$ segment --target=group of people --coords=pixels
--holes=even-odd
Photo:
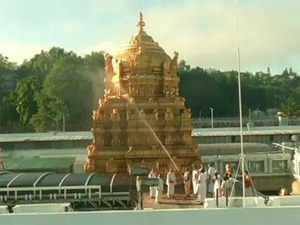
[[[207,195],[211,196],[211,197],[216,195],[217,190],[221,189],[222,180],[221,176],[217,173],[216,169],[211,164],[208,166],[208,170],[206,171],[202,163],[198,166],[193,164],[192,168],[192,172],[191,173],[188,167],[185,168],[184,176],[183,174],[184,180],[185,198],[187,198],[191,196],[191,190],[192,188],[193,195],[196,196],[200,203],[204,203],[204,201]]]
[[[157,171],[153,168],[152,168],[148,176],[148,178],[157,178],[158,180],[158,185],[156,186],[152,185],[149,189],[150,189],[150,194],[149,192],[150,198],[155,198],[155,202],[158,202],[162,195],[164,188],[164,182],[160,174],[156,172]],[[167,174],[166,179],[166,183],[168,187],[167,193],[167,197],[170,199],[175,199],[175,187],[177,179],[176,177],[175,170],[171,168],[170,169]]]
[[[189,167],[185,167],[182,176],[184,185],[185,195],[185,199],[191,197],[191,192],[195,196],[200,203],[204,203],[206,196],[212,197],[221,196],[230,196],[232,188],[234,181],[232,174],[232,170],[230,164],[225,164],[225,173],[222,177],[214,167],[213,164],[209,164],[206,172],[204,165],[200,164],[199,166],[195,165],[192,166],[192,171],[190,171]],[[160,175],[156,173],[157,172],[153,168],[149,174],[148,178],[158,178],[159,182],[159,186],[150,186],[150,198],[155,198],[157,203],[162,195],[164,186],[164,182]],[[168,172],[166,178],[167,191],[167,195],[168,199],[175,199],[175,187],[177,180],[175,170],[171,168]],[[245,180],[245,188],[246,196],[253,196],[253,183],[248,171],[245,171],[244,182]]]
[[[204,203],[207,194],[212,195],[213,195],[215,188],[219,188],[217,187],[220,183],[220,176],[217,176],[217,173],[215,168],[211,165],[210,164],[207,171],[205,171],[203,164],[200,164],[199,168],[195,165],[193,165],[192,175],[192,179],[191,180],[193,189],[193,193],[201,203]],[[187,190],[186,193],[186,197],[188,197],[191,190]],[[188,169],[185,170],[188,171]]]
[[[214,167],[212,163],[208,165],[208,169],[206,172],[202,163],[198,169],[195,165],[193,166],[192,177],[193,191],[194,195],[197,195],[198,200],[203,203],[207,195],[210,197],[230,196],[232,191],[233,186],[236,181],[232,175],[232,169],[229,163],[225,165],[225,173],[222,177]],[[254,196],[254,185],[251,177],[248,171],[245,171],[244,176],[245,188],[245,192],[246,196]],[[186,190],[186,195],[189,195],[190,191]]]

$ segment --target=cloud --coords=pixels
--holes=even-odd
[[[8,57],[10,61],[20,64],[26,59],[30,59],[31,58],[36,54],[40,53],[42,49],[46,51],[50,49],[51,47],[47,45],[37,44],[25,43],[27,44],[20,42],[15,42],[11,41],[13,42],[2,42],[0,46],[0,50],[1,54]]]
[[[55,42],[64,48],[71,49],[82,56],[91,52],[103,50],[114,55],[120,48],[120,40],[127,44],[134,32],[139,10],[143,8],[146,25],[145,30],[172,56],[172,51],[178,51],[180,59],[185,59],[189,64],[206,68],[212,67],[217,69],[226,70],[236,69],[236,62],[237,40],[238,38],[241,55],[241,69],[250,71],[265,70],[269,65],[272,72],[280,72],[286,67],[291,67],[300,74],[300,28],[299,24],[300,18],[300,0],[240,0],[238,9],[235,0],[220,0],[150,1],[121,1],[123,0],[101,2],[94,0],[88,3],[80,15],[80,8],[73,13],[71,5],[66,21],[64,17],[65,8],[61,6],[61,12],[55,14],[60,16],[58,22],[53,18],[48,28],[43,22],[41,29],[32,25],[28,28],[19,21],[18,26],[29,32],[22,34],[17,28],[11,29],[7,28],[7,36],[3,35],[0,47],[0,53],[7,56],[13,61],[20,63],[25,59],[29,59],[42,50],[48,50]],[[239,28],[236,32],[236,14],[239,18]],[[33,44],[35,39],[42,43],[50,44]],[[22,37],[13,42],[11,38]],[[24,42],[31,39],[31,43]]]
[[[190,1],[187,3],[183,1],[166,9],[154,9],[149,11],[145,18],[147,24],[146,28],[149,34],[153,36],[168,52],[179,51],[181,58],[186,60],[189,64],[202,66],[206,68],[211,67],[224,70],[236,69],[236,62],[237,40],[239,40],[239,45],[241,53],[242,70],[255,70],[259,69],[264,70],[269,66],[281,71],[287,66],[291,66],[300,73],[300,65],[295,63],[297,58],[300,60],[299,54],[300,50],[299,39],[300,41],[300,29],[298,24],[300,19],[298,10],[300,6],[300,2],[292,0],[287,4],[285,0],[273,1],[255,1],[243,2],[238,5],[233,1],[211,1]],[[237,14],[238,16],[238,32],[236,28]]]

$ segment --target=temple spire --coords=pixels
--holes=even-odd
[[[143,16],[142,12],[140,12],[139,19],[139,21],[137,25],[139,28],[139,33],[143,31],[143,27],[145,26],[145,22],[143,20]]]

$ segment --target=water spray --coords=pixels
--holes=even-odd
[[[130,98],[128,93],[127,93],[120,96],[127,100],[128,103],[131,104],[136,111],[138,115],[138,116],[144,124],[150,131],[154,137],[155,139],[159,144],[168,157],[172,163],[174,167],[178,172],[179,170],[179,169],[174,160],[171,156],[169,152],[163,144],[157,135],[154,131],[153,129],[141,113],[137,106],[137,104],[135,103],[133,98]],[[125,92],[122,88],[122,92],[124,93]],[[128,153],[132,150],[130,150],[126,153]],[[121,88],[120,85],[119,88]]]
[[[141,113],[137,106],[137,104],[135,103],[133,98],[130,98],[128,94],[125,94],[121,96],[127,100],[129,104],[131,104],[138,114],[139,117],[144,124],[151,132],[155,139],[159,144],[170,160],[177,171],[179,171],[179,169],[174,160],[171,156],[169,152],[163,144],[157,135],[154,131],[153,129]],[[131,150],[127,151],[130,152]]]

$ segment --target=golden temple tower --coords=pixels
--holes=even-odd
[[[105,94],[99,101],[99,108],[93,112],[93,143],[88,148],[88,158],[85,167],[86,172],[125,172],[129,168],[136,166],[156,167],[161,170],[175,165],[179,168],[188,165],[197,160],[196,148],[192,141],[191,134],[192,130],[191,113],[185,106],[185,99],[179,95],[178,58],[178,53],[174,52],[174,57],[170,58],[160,46],[144,30],[145,23],[141,12],[140,15],[137,34],[130,39],[129,46],[114,57],[108,54],[105,55],[106,63]]]

